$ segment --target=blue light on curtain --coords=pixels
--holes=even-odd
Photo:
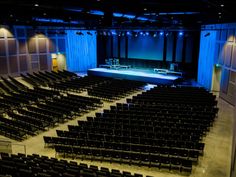
[[[95,31],[89,31],[92,35],[87,34],[88,30],[82,30],[83,35],[80,35],[76,34],[77,30],[66,30],[67,38],[66,52],[67,56],[67,67],[69,71],[77,72],[80,71],[86,71],[91,68],[95,68],[97,64],[97,51],[96,44],[97,44]]]
[[[211,90],[212,80],[212,74],[215,62],[215,56],[216,38],[216,31],[202,31],[201,34],[200,43],[200,47],[198,65],[198,83],[202,85],[204,87],[210,90]],[[211,35],[206,35],[209,34]]]

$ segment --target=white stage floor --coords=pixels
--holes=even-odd
[[[120,69],[118,70],[114,69],[98,68],[88,69],[88,75],[102,76],[107,77],[117,78],[124,79],[141,81],[149,83],[153,83],[158,84],[158,83],[163,84],[170,84],[172,83],[179,78],[181,78],[180,76],[168,75],[155,73],[154,70],[148,69],[150,70],[144,69]]]

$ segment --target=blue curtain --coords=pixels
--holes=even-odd
[[[76,30],[66,30],[67,36],[66,55],[67,53],[67,69],[70,71],[76,72],[80,71],[87,71],[88,69],[95,68],[97,64],[97,44],[95,31],[90,31],[84,30],[80,31]],[[79,35],[75,33],[82,31],[83,35]],[[88,31],[92,35],[87,34]]]
[[[215,58],[216,38],[216,31],[202,31],[201,34],[200,43],[200,47],[198,65],[198,83],[202,85],[204,87],[209,90],[211,90],[212,82],[212,78],[213,70],[215,62]]]

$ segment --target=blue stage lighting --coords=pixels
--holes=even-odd
[[[163,36],[164,32],[160,32],[160,36]]]
[[[127,35],[131,35],[131,34],[128,30],[126,33]]]
[[[143,35],[143,32],[140,32],[140,35]]]
[[[179,32],[179,36],[183,36],[183,32]]]
[[[148,36],[149,34],[149,32],[144,33]]]

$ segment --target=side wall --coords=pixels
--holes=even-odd
[[[235,41],[236,35],[236,23],[228,24],[207,25],[202,27],[201,37],[200,42],[199,63],[198,68],[198,82],[203,86],[209,90],[215,89],[213,88],[214,68],[216,67],[221,70],[220,85],[220,94],[219,92],[220,97],[224,99],[228,102],[234,105],[235,101],[235,92],[234,92],[236,85],[236,39]]]
[[[32,27],[20,26],[14,26],[10,28],[6,26],[0,26],[0,75],[2,76],[7,75],[11,75],[16,76],[23,72],[30,72],[42,70],[51,70],[51,53],[59,53],[65,55],[65,34],[60,32],[62,30],[40,29],[33,29]]]

